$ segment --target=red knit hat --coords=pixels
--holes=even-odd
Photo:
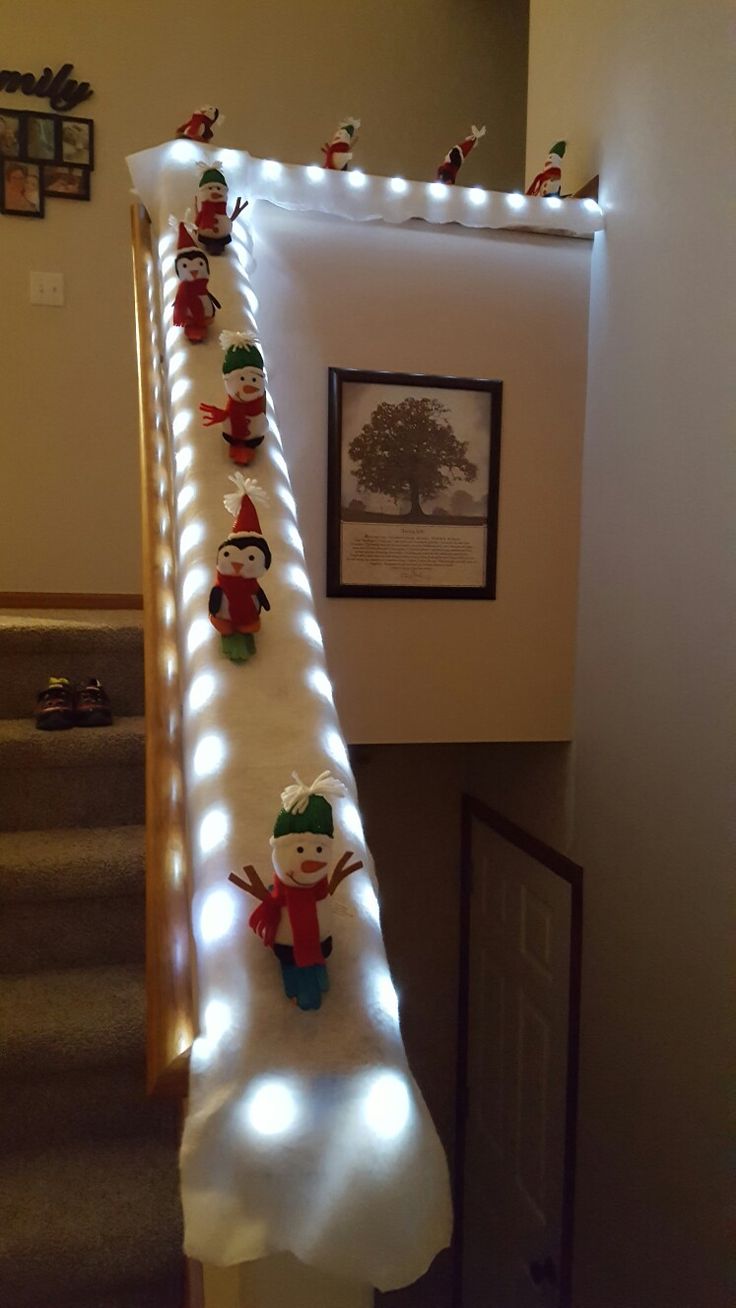
[[[193,253],[204,254],[196,240],[183,221],[178,222],[177,246],[176,255],[177,257],[185,253],[189,254]],[[172,220],[172,226],[177,226],[176,220]]]
[[[245,534],[263,536],[254,500],[265,506],[268,497],[255,479],[246,477],[239,471],[228,478],[237,487],[236,492],[230,493],[224,497],[225,508],[235,516],[230,536]]]

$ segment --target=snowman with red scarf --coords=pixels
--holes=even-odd
[[[281,796],[282,806],[276,819],[270,841],[275,881],[270,890],[265,886],[252,866],[243,867],[247,881],[232,873],[229,879],[261,901],[249,918],[250,927],[274,953],[280,962],[285,994],[303,1010],[320,1009],[323,994],[329,989],[326,962],[332,951],[331,898],[344,878],[363,867],[348,850],[334,863],[334,823],[331,801],[346,794],[344,784],[325,770],[308,786],[293,772],[294,784],[287,786]]]
[[[228,212],[228,186],[218,160],[210,164],[200,164],[201,172],[195,199],[195,222],[199,243],[212,255],[220,255],[231,241],[232,224],[247,207],[248,202],[238,197],[230,214]]]

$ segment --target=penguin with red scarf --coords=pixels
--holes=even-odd
[[[175,273],[179,283],[173,309],[173,325],[182,327],[188,340],[193,343],[200,343],[206,338],[209,327],[214,319],[215,311],[222,306],[209,290],[208,285],[210,268],[207,257],[183,222],[177,222],[173,217],[169,222],[178,233],[175,260]]]
[[[194,112],[188,120],[176,129],[177,136],[197,141],[208,142],[212,140],[214,132],[214,127],[217,122],[223,123],[218,107],[212,106],[202,106]]]
[[[260,630],[260,615],[263,610],[270,611],[270,604],[258,580],[271,566],[271,550],[261,532],[256,503],[266,504],[268,498],[257,482],[238,472],[230,477],[237,490],[224,497],[225,508],[234,515],[233,529],[218,549],[215,582],[209,597],[209,620],[221,636],[221,646],[223,655],[235,663],[247,662],[256,652],[254,634]]]
[[[195,199],[195,223],[198,241],[210,255],[221,255],[232,239],[231,232],[233,223],[247,206],[248,202],[238,197],[234,205],[232,213],[228,214],[228,186],[219,162],[215,160],[212,164],[200,163],[201,173]]]
[[[561,193],[561,165],[566,149],[566,141],[562,140],[553,144],[549,151],[542,171],[534,177],[526,193],[529,196],[548,197],[555,196],[559,197]]]
[[[222,436],[228,446],[229,457],[238,465],[247,465],[252,461],[268,430],[268,420],[266,416],[266,389],[263,357],[252,338],[243,331],[223,331],[220,335],[220,344],[224,351],[222,370],[227,399],[225,408],[203,403],[199,405],[204,426],[222,425]]]
[[[323,167],[328,170],[347,171],[352,157],[352,147],[356,142],[361,120],[353,118],[345,118],[340,124],[330,142],[326,143],[321,147],[324,158]]]
[[[346,794],[344,784],[325,770],[308,786],[293,772],[294,783],[281,792],[281,805],[270,841],[275,880],[271,888],[266,887],[252,866],[243,867],[247,881],[233,873],[228,879],[260,901],[248,920],[250,927],[274,953],[280,964],[286,996],[304,1010],[318,1010],[329,987],[326,962],[332,951],[331,899],[343,879],[364,866],[348,850],[334,863],[334,823],[331,801]]]
[[[460,168],[467,156],[486,132],[485,126],[479,127],[472,125],[470,133],[465,139],[450,149],[437,170],[437,180],[448,185],[454,185]]]

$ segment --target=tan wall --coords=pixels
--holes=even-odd
[[[3,515],[0,521],[0,590],[130,591],[139,589],[139,535],[134,340],[128,229],[129,182],[123,156],[165,139],[199,102],[216,101],[227,115],[218,142],[297,162],[319,159],[319,147],[343,113],[360,114],[365,124],[358,157],[364,170],[429,177],[446,150],[473,121],[487,121],[490,134],[467,167],[467,179],[489,187],[514,188],[522,174],[526,63],[526,2],[458,5],[448,0],[329,4],[321,0],[222,0],[213,8],[175,0],[25,1],[1,0],[2,65],[38,71],[71,60],[78,76],[92,82],[96,95],[76,112],[95,118],[97,151],[92,204],[50,201],[44,222],[0,216],[3,257],[2,408]],[[29,306],[28,274],[30,270],[63,271],[68,301],[62,310]],[[47,110],[46,101],[0,93],[0,107]]]
[[[529,171],[554,136],[569,135],[571,184],[600,169],[607,230],[594,249],[584,471],[573,854],[585,867],[584,977],[575,1296],[579,1308],[718,1308],[730,1301],[724,1247],[725,1067],[733,1024],[726,1003],[733,879],[726,838],[730,817],[727,788],[735,769],[728,716],[733,648],[727,531],[733,510],[732,411],[726,400],[726,381],[733,340],[727,317],[735,255],[726,200],[732,96],[727,74],[729,6],[717,0],[695,6],[682,0],[534,0],[531,9]]]

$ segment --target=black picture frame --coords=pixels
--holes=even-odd
[[[56,163],[43,165],[43,192],[47,198],[78,201],[89,201],[91,197],[91,184],[90,179],[91,169],[85,166],[62,163]],[[63,189],[60,184],[62,179],[80,183],[80,189]]]
[[[21,111],[16,111],[2,107],[0,111],[0,159],[22,159],[24,143],[23,136],[24,116]]]
[[[43,218],[45,211],[43,184],[40,164],[24,160],[3,158],[1,162],[0,180],[0,212],[5,215],[32,218]],[[32,176],[35,181],[34,195],[36,203],[27,207],[26,185]],[[20,171],[25,175],[26,183],[21,197],[20,186],[13,183],[13,174]]]
[[[65,116],[59,119],[61,133],[59,162],[71,166],[82,166],[94,170],[94,120],[83,118]]]
[[[61,121],[58,115],[43,113],[25,112],[24,116],[24,138],[23,157],[25,161],[41,164],[53,163],[60,160],[61,141],[59,125]]]
[[[326,595],[333,598],[457,599],[494,600],[496,595],[498,516],[501,434],[502,381],[491,379],[375,371],[329,367],[328,372],[328,454]],[[343,448],[346,439],[353,439],[354,433],[343,433],[344,387],[352,383],[375,385],[377,402],[382,389],[394,386],[448,391],[448,402],[453,392],[481,392],[488,395],[487,499],[481,523],[476,515],[466,523],[461,516],[442,511],[442,517],[427,515],[412,517],[412,509],[405,515],[368,512],[362,504],[350,513],[350,507],[343,505]],[[486,528],[485,547],[477,557],[483,561],[483,579],[480,585],[394,584],[355,583],[345,579],[342,555],[344,522],[370,522],[377,530],[372,533],[376,540],[381,526],[409,525],[419,529],[413,532],[412,549],[421,549],[421,527],[428,527],[427,546],[431,546],[433,529],[463,526],[478,527],[484,523]]]

